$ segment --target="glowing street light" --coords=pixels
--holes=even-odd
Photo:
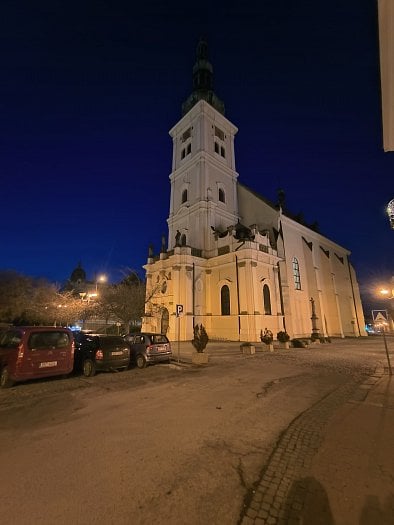
[[[100,274],[98,277],[96,274],[95,283],[95,289],[96,295],[97,297],[98,289],[98,283],[105,283],[107,280],[107,276],[104,274]]]
[[[383,288],[379,290],[379,293],[386,299],[393,299],[394,297],[393,290],[391,290],[387,288]],[[392,295],[389,297],[390,293]]]

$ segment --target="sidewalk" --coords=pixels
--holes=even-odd
[[[394,376],[389,376],[387,371],[379,378],[373,379],[363,387],[370,388],[364,401],[350,401],[335,412],[326,429],[323,441],[312,461],[309,478],[305,480],[306,497],[304,507],[299,516],[300,520],[293,522],[314,525],[322,524],[327,525],[394,525]]]
[[[270,459],[268,467],[258,487],[241,525],[258,524],[299,525],[394,525],[394,376],[390,376],[387,367],[379,369],[349,394],[345,388],[324,399],[292,423],[280,440]],[[212,343],[208,344],[210,356],[214,357],[240,356],[239,343]],[[179,344],[179,354],[181,362],[190,362],[193,348],[189,342]],[[175,342],[172,350],[176,361],[178,346]],[[342,349],[347,342],[339,342]]]

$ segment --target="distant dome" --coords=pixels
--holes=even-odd
[[[80,262],[79,261],[78,265],[73,271],[71,275],[70,280],[72,282],[79,282],[86,281],[86,273],[82,267]]]

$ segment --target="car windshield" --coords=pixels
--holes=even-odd
[[[119,336],[114,336],[112,337],[104,337],[100,338],[100,347],[104,349],[109,349],[115,347],[126,347],[125,342],[123,338]]]
[[[12,331],[7,331],[9,332],[2,333],[0,337],[0,346],[3,347],[9,347],[16,348],[20,343],[22,339],[22,335],[20,332]]]
[[[62,331],[41,331],[36,333],[32,333],[28,344],[30,349],[44,349],[49,348],[53,349],[58,348],[64,348],[68,346],[70,342],[69,337],[67,333]]]
[[[159,344],[168,343],[168,340],[166,336],[161,334],[157,334],[152,336],[152,342],[155,344]]]

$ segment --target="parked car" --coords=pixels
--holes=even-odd
[[[96,334],[80,332],[74,332],[75,346],[74,367],[74,371],[81,372],[87,377],[94,376],[97,371],[112,371],[129,368],[130,360],[130,347],[121,336],[101,334]]]
[[[10,387],[16,382],[58,375],[67,375],[73,370],[74,342],[71,330],[60,327],[12,327],[0,333],[0,384],[2,388]]]
[[[137,333],[124,336],[125,340],[129,343],[131,351],[130,357],[131,363],[135,365],[139,368],[144,368],[148,363],[165,362],[170,362],[172,357],[172,352],[171,345],[168,339],[164,334],[150,333]]]

